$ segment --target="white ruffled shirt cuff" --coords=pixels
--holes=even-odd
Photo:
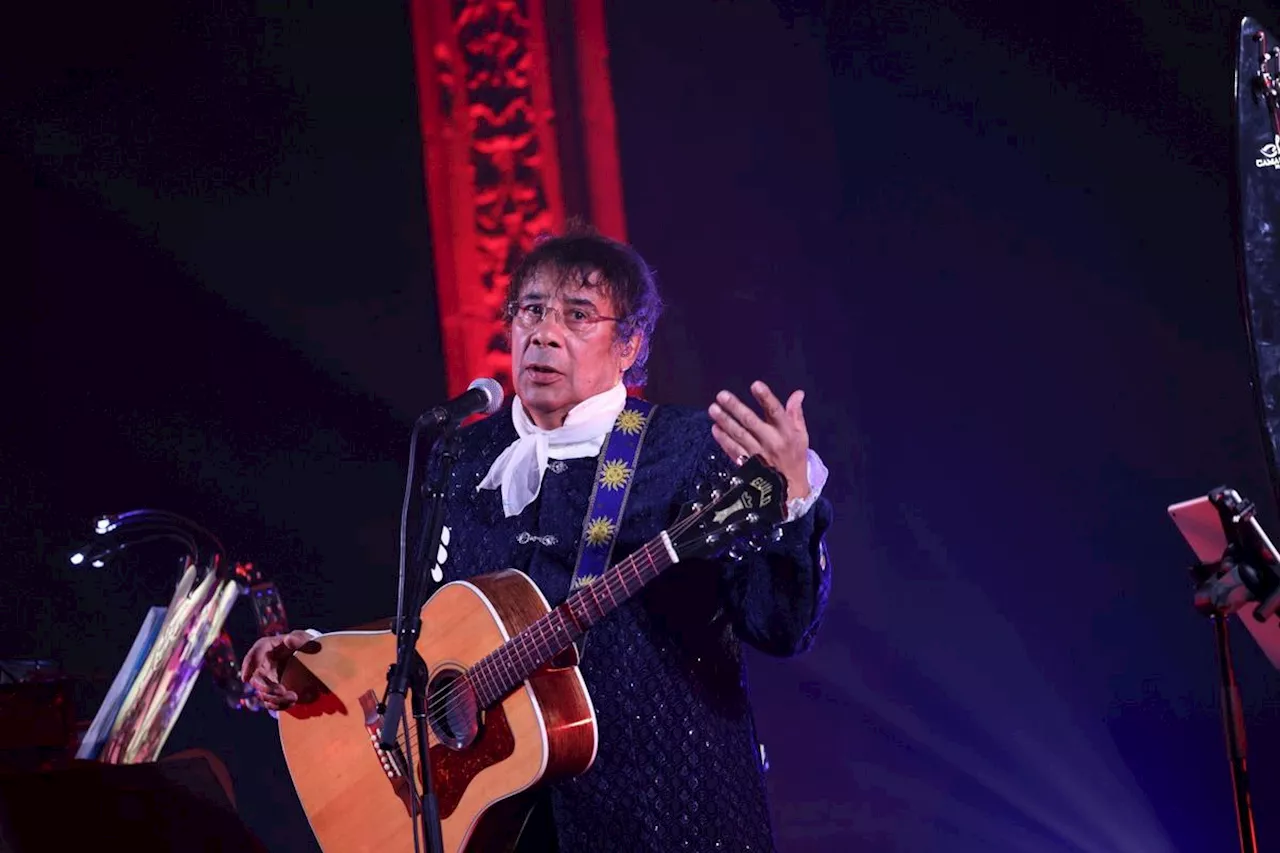
[[[822,490],[828,479],[829,471],[818,455],[814,450],[810,449],[807,452],[807,477],[810,488],[809,494],[802,498],[794,498],[788,501],[788,514],[785,523],[792,522],[806,515],[819,498]]]

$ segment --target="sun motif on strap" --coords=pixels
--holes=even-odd
[[[628,481],[632,472],[628,465],[619,458],[606,462],[600,474],[600,484],[609,490],[616,490],[622,488]]]
[[[575,578],[574,579],[571,585],[571,591],[587,586],[596,581],[599,577],[598,575],[584,574]]]
[[[614,426],[623,433],[630,435],[638,435],[643,427],[645,422],[645,416],[639,412],[629,409],[624,409],[619,413]]]
[[[588,544],[595,546],[601,546],[608,542],[614,535],[616,531],[613,522],[604,517],[596,517],[588,525],[585,532]]]

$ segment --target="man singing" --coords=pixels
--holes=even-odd
[[[761,756],[747,693],[742,641],[775,656],[797,655],[813,643],[831,584],[823,536],[833,517],[830,502],[819,496],[828,472],[809,446],[800,390],[783,402],[761,381],[749,389],[761,412],[724,390],[706,410],[629,401],[626,388],[641,385],[661,302],[650,270],[634,249],[581,228],[537,244],[510,279],[507,310],[516,398],[489,418],[459,430],[460,447],[447,490],[444,521],[451,534],[444,581],[511,567],[528,574],[553,607],[566,598],[582,558],[584,536],[608,543],[614,564],[666,529],[704,481],[756,454],[786,478],[789,515],[776,542],[740,561],[681,561],[589,631],[580,667],[597,716],[599,741],[595,762],[584,774],[547,787],[520,840],[520,850],[597,851],[773,851]],[[247,655],[242,670],[270,709],[286,709],[298,696],[278,681],[284,660],[311,638],[305,631],[259,640]],[[645,429],[634,465],[613,473],[629,488],[618,522],[589,512],[600,479],[602,450],[616,429],[636,430]]]

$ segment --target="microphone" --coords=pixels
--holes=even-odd
[[[502,405],[504,398],[504,393],[501,386],[495,379],[485,377],[474,380],[466,391],[451,400],[424,413],[418,420],[421,425],[435,427],[479,413],[486,415],[496,412]]]

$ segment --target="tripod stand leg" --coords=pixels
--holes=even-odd
[[[1231,771],[1241,853],[1257,853],[1256,837],[1248,785],[1245,732],[1243,716],[1243,709],[1232,663],[1226,615],[1215,613],[1209,618],[1213,626],[1220,679],[1220,701]]]

